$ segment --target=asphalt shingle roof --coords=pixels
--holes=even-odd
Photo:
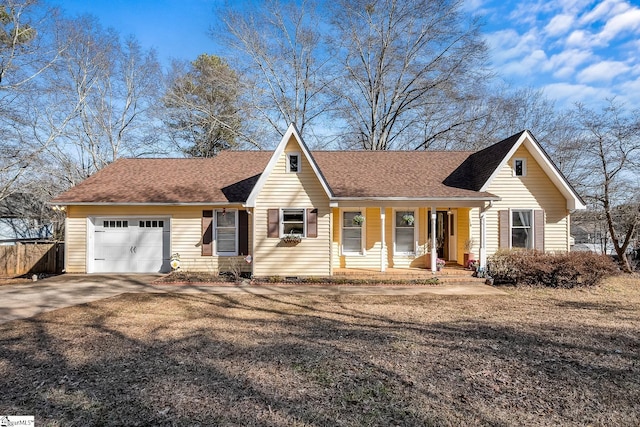
[[[480,194],[478,192],[446,185],[442,182],[472,153],[467,152],[391,151],[324,151],[311,153],[326,179],[335,197],[388,197],[411,198],[438,198],[492,196],[488,193]]]
[[[101,170],[76,186],[56,197],[51,203],[191,203],[240,202],[245,201],[271,156],[270,152],[249,151],[245,152],[224,152],[214,158],[160,159],[120,159]]]
[[[523,131],[477,152],[471,154],[449,175],[442,182],[448,186],[475,191],[480,191],[489,178],[525,131]]]
[[[489,193],[478,192],[523,133],[519,133],[479,152],[431,151],[316,151],[311,153],[334,196],[348,198],[443,198],[496,197]],[[140,204],[155,203],[168,204],[245,202],[273,152],[259,151],[226,151],[214,158],[160,159],[121,159],[108,166],[73,188],[55,198],[52,203],[103,203]]]

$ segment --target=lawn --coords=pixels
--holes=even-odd
[[[640,279],[611,279],[605,286],[584,290],[511,289],[508,296],[461,297],[428,295],[416,297],[330,296],[227,296],[200,294],[131,294],[47,313],[31,319],[0,324],[0,414],[35,415],[37,426],[100,425],[260,426],[589,425],[640,425]]]

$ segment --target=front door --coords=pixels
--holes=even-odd
[[[451,255],[451,251],[455,249],[451,247],[451,241],[455,239],[454,228],[455,218],[452,211],[436,211],[436,230],[435,234],[437,253],[438,258],[447,260],[454,259]],[[429,239],[434,238],[431,228],[431,223],[429,220],[428,229],[428,235]]]

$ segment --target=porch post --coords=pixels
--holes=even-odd
[[[380,272],[386,272],[386,255],[385,234],[385,227],[386,229],[385,220],[385,207],[380,207],[381,231],[381,238],[380,261]]]
[[[436,273],[437,269],[436,263],[437,259],[437,249],[436,226],[436,220],[437,216],[436,211],[436,206],[431,206],[430,210],[431,214],[430,216],[431,226],[431,269],[432,273]]]
[[[480,242],[479,253],[480,257],[479,262],[479,267],[485,270],[486,266],[486,212],[484,207],[479,210],[480,236]]]

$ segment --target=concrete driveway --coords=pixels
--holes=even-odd
[[[197,285],[180,286],[172,285],[154,285],[150,283],[162,275],[141,275],[118,274],[106,275],[73,275],[65,274],[26,284],[6,285],[0,286],[0,323],[34,316],[40,313],[111,297],[126,293],[152,292],[161,293],[192,293],[270,295],[382,295],[396,296],[403,295],[408,296],[426,294],[451,295],[506,295],[506,293],[496,288],[480,284],[449,284],[438,286],[344,286],[294,285],[225,286]]]

